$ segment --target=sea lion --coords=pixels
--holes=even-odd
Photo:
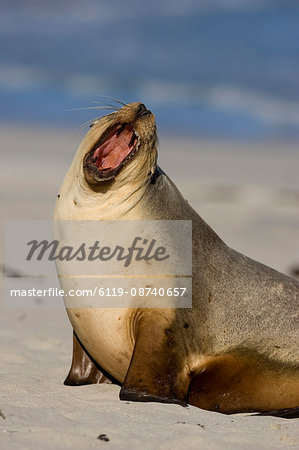
[[[141,103],[130,103],[96,121],[81,143],[60,190],[56,205],[55,220],[192,220],[192,255],[193,267],[192,308],[125,308],[121,309],[103,308],[68,308],[67,312],[74,330],[74,347],[72,367],[65,383],[69,385],[115,381],[121,385],[120,398],[124,400],[151,401],[194,405],[204,409],[226,413],[257,411],[263,412],[289,409],[293,415],[299,405],[299,341],[298,336],[299,314],[299,285],[297,281],[284,275],[229,248],[189,205],[169,178],[157,165],[157,135],[154,115]],[[67,281],[60,279],[62,288]]]

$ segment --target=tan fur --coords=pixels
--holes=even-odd
[[[298,282],[240,254],[229,248],[186,202],[170,179],[156,166],[157,152],[157,139],[154,115],[138,116],[139,103],[133,103],[99,120],[85,137],[64,180],[56,206],[55,220],[89,220],[134,219],[193,220],[193,306],[189,309],[79,309],[68,309],[68,314],[76,334],[93,359],[112,376],[122,383],[121,398],[142,401],[165,401],[185,404],[188,400],[199,407],[227,413],[243,411],[289,408],[299,405],[299,357],[298,350],[299,308]],[[140,140],[140,150],[120,171],[113,180],[90,184],[86,179],[83,168],[83,160],[109,126],[120,122],[130,122],[138,133]],[[74,280],[61,279],[62,286],[70,287]]]

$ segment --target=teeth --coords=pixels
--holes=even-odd
[[[135,142],[136,136],[134,132],[133,133],[131,139],[129,143],[129,147],[133,146],[134,142]]]
[[[122,165],[123,165],[133,157],[137,152],[139,148],[139,147],[136,146],[129,154],[121,164]]]

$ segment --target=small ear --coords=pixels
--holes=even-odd
[[[69,373],[64,382],[65,385],[72,386],[77,386],[90,384],[107,383],[113,383],[116,381],[107,374],[103,374],[102,370],[97,364],[91,357],[85,349],[74,332],[73,333],[73,355],[71,367]]]

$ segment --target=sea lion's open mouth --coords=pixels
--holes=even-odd
[[[103,181],[111,179],[117,174],[121,167],[129,161],[136,153],[139,147],[139,139],[133,127],[130,123],[121,123],[123,124],[118,124],[111,129],[111,128],[105,133],[90,152],[84,157],[84,170],[93,176],[94,181]]]

